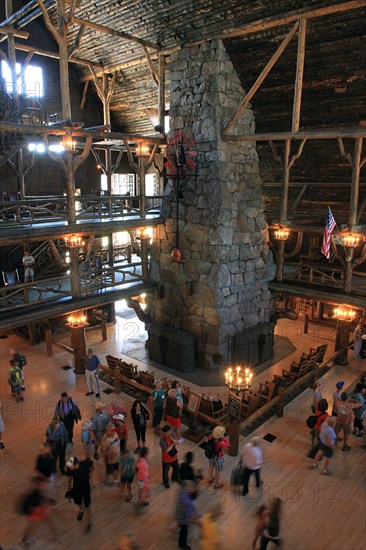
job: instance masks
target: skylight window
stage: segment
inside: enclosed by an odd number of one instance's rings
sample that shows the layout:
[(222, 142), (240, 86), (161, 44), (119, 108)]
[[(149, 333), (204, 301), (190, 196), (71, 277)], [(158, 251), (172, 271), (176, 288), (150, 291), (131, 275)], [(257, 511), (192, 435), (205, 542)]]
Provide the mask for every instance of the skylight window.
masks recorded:
[[(43, 72), (41, 67), (33, 65), (28, 65), (22, 75), (21, 74), (22, 69), (20, 64), (16, 63), (16, 74), (22, 76), (18, 76), (16, 84), (18, 93), (28, 97), (43, 97)], [(5, 82), (6, 87), (6, 91), (10, 94), (14, 93), (14, 82), (13, 84), (10, 68), (7, 62), (3, 60), (1, 63), (1, 67), (2, 77)]]

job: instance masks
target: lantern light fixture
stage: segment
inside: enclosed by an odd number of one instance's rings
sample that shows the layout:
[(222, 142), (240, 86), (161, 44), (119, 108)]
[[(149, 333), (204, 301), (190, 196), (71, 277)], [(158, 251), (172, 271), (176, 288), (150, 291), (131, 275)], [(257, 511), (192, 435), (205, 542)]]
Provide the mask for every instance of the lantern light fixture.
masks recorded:
[(252, 383), (253, 374), (249, 368), (245, 368), (243, 371), (239, 365), (233, 368), (229, 367), (225, 374), (225, 383), (228, 388), (234, 390), (239, 391), (248, 390)]
[(84, 246), (85, 244), (85, 242), (82, 238), (82, 237), (75, 235), (70, 235), (72, 236), (66, 237), (64, 238), (65, 244), (68, 248), (80, 248)]
[(357, 313), (354, 310), (346, 308), (345, 306), (338, 306), (338, 307), (334, 309), (334, 317), (338, 319), (339, 320), (348, 321), (352, 321)]
[(274, 235), (275, 239), (279, 241), (286, 241), (288, 238), (290, 233), (287, 229), (280, 226), (276, 230), (275, 228)]
[(70, 315), (67, 319), (65, 325), (68, 326), (72, 328), (80, 328), (88, 326), (90, 324), (87, 322), (87, 318), (86, 315), (82, 314), (81, 315), (77, 314), (78, 315)]
[(351, 234), (347, 234), (349, 235), (342, 236), (342, 240), (344, 244), (346, 247), (355, 248), (357, 247), (360, 241), (360, 238), (355, 235)]

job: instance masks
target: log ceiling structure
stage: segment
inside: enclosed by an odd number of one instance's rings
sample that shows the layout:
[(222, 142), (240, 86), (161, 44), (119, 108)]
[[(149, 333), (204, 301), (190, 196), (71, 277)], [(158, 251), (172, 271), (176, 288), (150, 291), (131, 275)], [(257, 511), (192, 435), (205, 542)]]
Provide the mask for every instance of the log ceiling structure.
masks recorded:
[[(366, 0), (337, 1), (333, 0), (278, 0), (272, 3), (265, 0), (153, 0), (91, 0), (59, 0), (58, 5), (67, 6), (68, 20), (59, 22), (56, 0), (12, 0), (13, 14), (0, 12), (0, 51), (7, 52), (7, 42), (12, 42), (21, 59), (32, 54), (62, 59), (65, 65), (65, 50), (74, 73), (84, 88), (83, 103), (87, 94), (96, 93), (104, 104), (104, 124), (111, 124), (112, 132), (106, 137), (123, 140), (137, 136), (150, 136), (150, 143), (158, 143), (162, 137), (153, 128), (169, 111), (169, 55), (181, 47), (194, 47), (213, 38), (221, 38), (247, 95), (232, 119), (222, 131), (222, 140), (256, 141), (267, 219), (270, 227), (280, 223), (299, 232), (322, 234), (327, 207), (330, 206), (340, 228), (344, 226), (365, 239), (366, 233), (366, 146)], [(235, 127), (236, 119), (247, 106), (254, 111), (256, 130), (254, 135), (238, 136)], [(276, 254), (278, 267), (277, 278), (281, 282), (283, 261), (294, 254), (285, 253), (285, 244), (280, 242)], [(37, 36), (39, 25), (49, 36), (54, 48), (44, 46)], [(366, 244), (358, 254), (363, 259), (361, 269), (365, 271)], [(62, 29), (58, 36), (52, 29)]]

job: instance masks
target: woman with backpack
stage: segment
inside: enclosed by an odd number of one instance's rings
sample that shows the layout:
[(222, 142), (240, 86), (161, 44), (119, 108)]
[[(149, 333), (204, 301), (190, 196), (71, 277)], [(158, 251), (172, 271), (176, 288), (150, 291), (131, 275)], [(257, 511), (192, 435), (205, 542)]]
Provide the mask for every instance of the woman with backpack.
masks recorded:
[(323, 398), (319, 400), (317, 407), (315, 411), (315, 415), (316, 421), (313, 430), (311, 431), (312, 443), (313, 445), (317, 442), (322, 424), (326, 419), (329, 416), (327, 412), (328, 404), (327, 399)]
[(260, 550), (266, 550), (268, 545), (270, 542), (280, 547), (281, 543), (280, 534), (280, 522), (282, 500), (278, 498), (274, 498), (271, 508), (269, 512), (267, 521), (266, 521), (264, 529), (262, 533)]
[(323, 465), (321, 472), (322, 475), (331, 475), (328, 469), (329, 463), (331, 458), (333, 454), (337, 439), (335, 430), (334, 429), (337, 420), (333, 417), (328, 417), (327, 420), (323, 422), (319, 436), (319, 450), (313, 462), (310, 467), (313, 469), (317, 468), (320, 460), (324, 457)]
[(224, 437), (225, 429), (223, 426), (216, 426), (212, 432), (207, 443), (206, 442), (205, 454), (209, 461), (209, 484), (215, 482), (214, 489), (220, 489), (224, 487), (223, 483), (220, 483), (220, 477), (224, 464), (224, 449), (230, 447), (228, 440)]

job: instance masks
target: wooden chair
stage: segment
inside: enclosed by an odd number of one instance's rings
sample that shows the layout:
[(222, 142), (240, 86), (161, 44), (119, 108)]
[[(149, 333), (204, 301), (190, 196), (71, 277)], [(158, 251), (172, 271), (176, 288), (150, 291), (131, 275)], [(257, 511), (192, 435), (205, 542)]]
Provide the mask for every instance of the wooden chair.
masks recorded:
[(153, 389), (154, 387), (155, 377), (153, 372), (143, 371), (139, 371), (139, 373), (140, 383), (144, 385), (149, 388)]
[(259, 407), (261, 402), (261, 398), (259, 394), (256, 394), (252, 392), (244, 392), (242, 399), (240, 413), (242, 418), (247, 418)]
[(129, 364), (123, 361), (120, 361), (120, 368), (121, 374), (125, 376), (134, 380), (138, 380), (138, 370), (136, 365)]
[(202, 398), (200, 404), (199, 411), (203, 414), (216, 420), (221, 420), (226, 414), (227, 410), (227, 406), (225, 405), (222, 409), (218, 411), (214, 411), (213, 405), (212, 401), (208, 399)]
[(14, 269), (16, 270), (8, 271), (9, 272), (2, 271), (3, 282), (5, 287), (10, 286), (14, 286), (20, 284), (20, 280), (19, 276), (18, 269)]
[(107, 355), (106, 358), (108, 367), (111, 369), (118, 369), (120, 366), (120, 359), (111, 355)]
[(270, 402), (273, 396), (273, 395), (275, 388), (275, 384), (273, 381), (269, 382), (270, 381), (265, 381), (263, 384), (262, 381), (259, 385), (259, 389), (258, 394), (260, 398), (260, 405)]
[(328, 346), (327, 344), (322, 344), (324, 345), (319, 346), (315, 349), (311, 348), (310, 351), (314, 353), (313, 358), (314, 356), (314, 360), (318, 363), (322, 363), (324, 360), (324, 359)]

